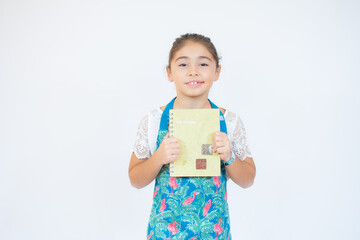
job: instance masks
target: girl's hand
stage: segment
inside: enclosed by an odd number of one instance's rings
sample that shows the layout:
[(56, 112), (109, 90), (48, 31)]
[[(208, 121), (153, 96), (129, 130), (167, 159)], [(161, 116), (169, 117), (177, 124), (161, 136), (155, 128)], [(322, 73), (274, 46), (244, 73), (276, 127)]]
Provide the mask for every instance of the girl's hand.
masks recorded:
[(157, 151), (156, 152), (158, 155), (158, 157), (163, 165), (174, 161), (179, 157), (180, 151), (180, 144), (179, 144), (177, 139), (173, 137), (169, 137), (169, 133), (167, 133), (159, 147)]
[(226, 162), (230, 160), (231, 156), (230, 139), (229, 141), (228, 135), (222, 132), (218, 131), (214, 133), (212, 143), (213, 152), (220, 154), (220, 159)]

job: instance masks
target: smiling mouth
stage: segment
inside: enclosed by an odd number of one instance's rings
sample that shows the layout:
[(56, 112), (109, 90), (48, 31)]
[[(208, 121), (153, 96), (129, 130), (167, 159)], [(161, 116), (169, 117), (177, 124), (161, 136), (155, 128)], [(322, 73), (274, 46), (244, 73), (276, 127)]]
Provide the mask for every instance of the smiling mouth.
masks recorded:
[(199, 81), (189, 81), (191, 82), (187, 82), (186, 85), (191, 86), (199, 86), (205, 82)]

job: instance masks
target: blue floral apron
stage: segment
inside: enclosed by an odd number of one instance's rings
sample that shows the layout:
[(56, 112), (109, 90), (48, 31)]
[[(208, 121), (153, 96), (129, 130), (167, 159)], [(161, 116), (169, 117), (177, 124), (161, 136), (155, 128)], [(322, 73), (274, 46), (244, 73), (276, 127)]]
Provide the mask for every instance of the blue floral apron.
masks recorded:
[[(147, 240), (162, 239), (191, 240), (205, 240), (222, 239), (227, 240), (231, 239), (229, 213), (227, 199), (226, 173), (224, 164), (221, 162), (221, 176), (217, 177), (170, 177), (169, 168), (168, 164), (163, 166), (156, 178), (153, 196), (153, 203), (147, 233)], [(162, 115), (157, 140), (157, 148), (159, 147), (164, 137), (168, 132), (169, 112), (173, 107), (175, 97), (166, 107)], [(224, 117), (220, 110), (220, 131), (227, 133), (226, 125)], [(213, 109), (218, 107), (209, 100)]]

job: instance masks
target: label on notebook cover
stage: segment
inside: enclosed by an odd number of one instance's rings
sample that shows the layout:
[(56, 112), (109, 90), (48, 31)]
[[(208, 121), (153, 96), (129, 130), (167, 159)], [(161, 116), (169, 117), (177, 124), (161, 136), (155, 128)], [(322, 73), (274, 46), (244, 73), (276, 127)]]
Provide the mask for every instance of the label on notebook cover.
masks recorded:
[(220, 155), (212, 152), (212, 139), (215, 132), (220, 130), (220, 109), (170, 109), (169, 124), (169, 128), (170, 136), (176, 137), (178, 139), (180, 146), (180, 153), (179, 158), (170, 164), (170, 176), (179, 177), (220, 176), (221, 172), (220, 167)]

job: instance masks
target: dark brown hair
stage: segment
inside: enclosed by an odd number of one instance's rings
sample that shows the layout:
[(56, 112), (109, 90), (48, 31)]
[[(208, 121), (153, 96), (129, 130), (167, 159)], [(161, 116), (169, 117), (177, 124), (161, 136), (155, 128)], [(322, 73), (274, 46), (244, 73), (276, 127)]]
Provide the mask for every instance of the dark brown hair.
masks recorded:
[(170, 69), (170, 63), (174, 56), (176, 52), (182, 48), (188, 41), (193, 41), (191, 42), (199, 43), (206, 47), (207, 49), (211, 54), (215, 60), (216, 62), (216, 68), (220, 67), (219, 66), (219, 62), (220, 58), (215, 47), (209, 38), (199, 34), (192, 33), (188, 33), (186, 34), (179, 36), (181, 37), (176, 38), (173, 44), (169, 54), (169, 62), (168, 66)]

